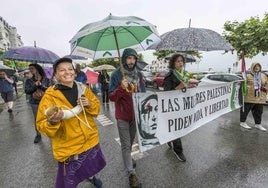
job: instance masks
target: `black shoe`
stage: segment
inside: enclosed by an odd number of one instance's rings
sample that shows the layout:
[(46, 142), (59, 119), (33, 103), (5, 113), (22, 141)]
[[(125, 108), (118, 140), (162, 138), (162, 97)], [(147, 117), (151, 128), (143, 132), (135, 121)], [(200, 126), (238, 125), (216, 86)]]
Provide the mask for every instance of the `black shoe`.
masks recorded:
[(168, 147), (171, 149), (173, 149), (172, 144), (172, 142), (167, 142)]
[(141, 188), (141, 184), (138, 179), (136, 175), (133, 173), (129, 175), (129, 184), (130, 188)]
[(133, 168), (136, 168), (136, 161), (133, 159), (132, 158)]
[(100, 188), (102, 187), (102, 181), (94, 176), (92, 179), (89, 179), (90, 183), (92, 183), (95, 187)]
[(35, 144), (40, 142), (41, 140), (41, 135), (36, 135), (36, 138), (35, 136), (34, 142)]
[(10, 107), (8, 110), (9, 113), (12, 113), (13, 111)]
[(173, 151), (174, 153), (179, 160), (183, 162), (186, 162), (186, 158), (183, 153), (184, 152), (176, 152), (174, 149)]

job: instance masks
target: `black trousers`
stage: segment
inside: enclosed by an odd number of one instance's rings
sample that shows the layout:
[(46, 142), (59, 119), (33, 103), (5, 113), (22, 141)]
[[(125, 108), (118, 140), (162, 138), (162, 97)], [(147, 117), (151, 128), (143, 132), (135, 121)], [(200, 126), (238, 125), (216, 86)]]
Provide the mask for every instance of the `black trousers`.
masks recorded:
[(108, 103), (109, 101), (109, 96), (108, 89), (104, 90), (102, 90), (102, 102), (104, 103)]
[(249, 112), (251, 111), (254, 119), (255, 124), (261, 124), (263, 111), (263, 104), (246, 103), (244, 103), (244, 113), (243, 111), (243, 107), (241, 107), (240, 112), (240, 122), (245, 122), (247, 118)]
[(176, 153), (182, 153), (183, 152), (182, 141), (181, 143), (181, 138), (177, 138), (179, 139), (176, 139), (170, 142), (171, 143), (173, 144), (173, 148)]

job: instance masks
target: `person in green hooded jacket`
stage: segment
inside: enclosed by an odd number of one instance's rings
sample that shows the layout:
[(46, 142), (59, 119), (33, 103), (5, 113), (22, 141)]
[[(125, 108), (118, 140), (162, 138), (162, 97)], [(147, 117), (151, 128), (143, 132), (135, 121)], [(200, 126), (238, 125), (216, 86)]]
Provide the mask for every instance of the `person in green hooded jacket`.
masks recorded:
[(136, 68), (137, 61), (138, 57), (137, 52), (132, 49), (128, 48), (123, 51), (122, 59), (123, 71), (119, 68), (112, 73), (110, 82), (109, 93), (109, 97), (112, 102), (115, 102), (115, 114), (121, 145), (122, 155), (125, 168), (127, 170), (129, 178), (129, 184), (131, 188), (138, 188), (142, 186), (138, 179), (136, 175), (134, 167), (135, 165), (131, 157), (131, 150), (134, 140), (136, 133), (136, 124), (135, 120), (133, 104), (132, 95), (133, 92), (145, 92), (145, 86), (142, 74)]

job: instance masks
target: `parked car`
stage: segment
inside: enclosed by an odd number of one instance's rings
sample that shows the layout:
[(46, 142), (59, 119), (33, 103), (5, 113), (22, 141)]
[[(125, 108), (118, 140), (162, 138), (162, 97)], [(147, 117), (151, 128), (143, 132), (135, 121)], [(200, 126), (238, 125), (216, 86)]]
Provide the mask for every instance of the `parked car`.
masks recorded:
[(199, 84), (197, 85), (199, 85), (216, 84), (228, 82), (239, 81), (237, 80), (241, 80), (243, 79), (239, 76), (235, 74), (223, 73), (216, 73), (214, 74), (207, 74), (201, 79)]
[(164, 79), (167, 73), (168, 72), (159, 72), (161, 73), (156, 73), (154, 77), (153, 78), (152, 82), (153, 84), (153, 88), (155, 89), (159, 89), (159, 87), (163, 87)]
[(152, 81), (154, 76), (151, 72), (145, 71), (141, 71), (141, 72), (143, 75), (143, 77), (145, 84), (146, 87), (150, 87), (151, 86), (152, 87), (153, 86), (153, 82)]

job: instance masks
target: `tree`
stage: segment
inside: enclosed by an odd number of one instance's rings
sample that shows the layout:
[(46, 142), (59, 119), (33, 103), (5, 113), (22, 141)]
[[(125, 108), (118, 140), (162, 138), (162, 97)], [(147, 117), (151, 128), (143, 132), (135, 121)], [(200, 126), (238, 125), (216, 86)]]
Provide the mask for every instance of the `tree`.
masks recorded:
[(266, 12), (263, 19), (261, 19), (258, 17), (251, 17), (243, 22), (240, 23), (237, 21), (230, 22), (230, 21), (225, 22), (224, 27), (223, 37), (230, 42), (230, 43), (234, 48), (237, 52), (238, 59), (241, 59), (241, 54), (243, 49), (246, 56), (244, 57), (251, 58), (261, 53), (264, 55), (266, 55), (268, 51), (268, 15)]

